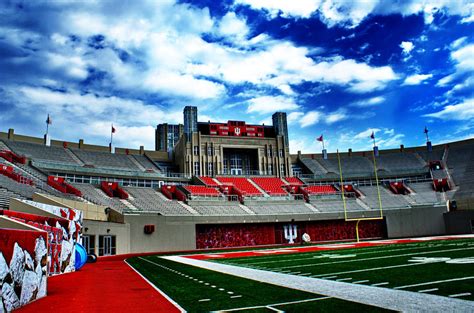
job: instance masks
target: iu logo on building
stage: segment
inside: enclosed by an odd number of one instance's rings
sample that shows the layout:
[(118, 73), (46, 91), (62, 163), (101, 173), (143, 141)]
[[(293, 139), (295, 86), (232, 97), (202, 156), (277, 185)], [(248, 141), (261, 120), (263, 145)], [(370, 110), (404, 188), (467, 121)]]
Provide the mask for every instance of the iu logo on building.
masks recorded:
[(235, 135), (240, 136), (241, 131), (239, 127), (236, 127), (234, 130)]
[(288, 242), (289, 244), (293, 244), (295, 239), (297, 239), (297, 225), (291, 224), (287, 225), (284, 225), (284, 238), (289, 241)]

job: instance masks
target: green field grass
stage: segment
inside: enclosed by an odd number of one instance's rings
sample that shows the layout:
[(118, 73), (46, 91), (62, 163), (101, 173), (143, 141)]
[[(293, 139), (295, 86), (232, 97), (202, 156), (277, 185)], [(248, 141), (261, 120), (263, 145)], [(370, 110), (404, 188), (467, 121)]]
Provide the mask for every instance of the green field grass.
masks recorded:
[[(158, 288), (165, 293), (188, 312), (201, 312), (220, 311), (243, 308), (240, 312), (276, 312), (267, 306), (288, 312), (331, 312), (338, 311), (343, 308), (349, 308), (365, 312), (388, 312), (386, 310), (357, 303), (336, 299), (263, 283), (173, 262), (156, 256), (130, 258), (127, 262), (136, 269)], [(287, 303), (300, 301), (308, 301), (300, 303)]]
[[(264, 256), (260, 257), (213, 260), (213, 261), (229, 264), (310, 277), (321, 278), (370, 285), (377, 284), (381, 287), (415, 291), (437, 289), (427, 292), (445, 296), (460, 294), (467, 294), (459, 298), (470, 300), (474, 300), (474, 240), (461, 240), (456, 240), (412, 243), (330, 251), (293, 254)], [(408, 285), (423, 284), (418, 286), (408, 287)], [(453, 282), (449, 282), (454, 279), (460, 279)]]
[[(333, 280), (356, 284), (373, 285), (383, 288), (392, 288), (415, 292), (421, 292), (444, 296), (452, 296), (466, 300), (474, 300), (474, 239), (460, 239), (456, 240), (435, 241), (377, 246), (349, 249), (251, 257), (214, 259), (210, 261), (295, 275)], [(278, 310), (288, 312), (344, 312), (355, 311), (372, 312), (385, 311), (380, 308), (268, 284), (187, 265), (164, 259), (159, 256), (129, 258), (128, 262), (156, 286), (189, 312), (227, 311), (250, 312), (274, 312)]]

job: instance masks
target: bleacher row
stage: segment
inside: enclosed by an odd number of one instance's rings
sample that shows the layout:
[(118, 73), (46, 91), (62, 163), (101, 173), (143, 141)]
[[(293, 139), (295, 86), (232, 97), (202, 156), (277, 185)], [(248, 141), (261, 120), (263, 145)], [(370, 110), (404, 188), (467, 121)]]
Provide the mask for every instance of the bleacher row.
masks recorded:
[(88, 151), (80, 149), (59, 147), (16, 141), (5, 140), (1, 141), (3, 149), (6, 147), (18, 154), (24, 156), (33, 160), (38, 161), (76, 166), (82, 166), (131, 171), (150, 171), (159, 173), (160, 169), (150, 160), (146, 156), (142, 155), (114, 154), (106, 152), (94, 151)]
[[(151, 188), (123, 187), (129, 196), (127, 200), (108, 196), (97, 186), (88, 184), (70, 183), (83, 193), (80, 197), (62, 193), (47, 184), (48, 174), (28, 164), (12, 163), (0, 157), (0, 165), (12, 166), (15, 173), (33, 184), (25, 184), (0, 174), (0, 206), (6, 208), (10, 197), (30, 199), (35, 192), (108, 206), (125, 213), (155, 212), (164, 215), (233, 215), (272, 214), (290, 214), (324, 212), (343, 212), (343, 203), (339, 186), (329, 184), (309, 185), (297, 177), (286, 177), (281, 179), (276, 177), (197, 177), (196, 185), (184, 185), (179, 188), (189, 199), (197, 200), (201, 197), (208, 199), (221, 197), (220, 201), (208, 202), (201, 204), (194, 202), (189, 205), (180, 201), (168, 199), (160, 192)], [(43, 145), (6, 140), (0, 142), (0, 150), (9, 150), (31, 159), (80, 166), (93, 166), (106, 168), (138, 171), (159, 170), (157, 166), (145, 156), (138, 155), (116, 154), (59, 147), (47, 147)], [(381, 201), (383, 208), (402, 208), (441, 202), (440, 194), (433, 191), (432, 182), (422, 182), (405, 185), (411, 192), (403, 195), (395, 194), (384, 186), (380, 186), (380, 202), (377, 188), (373, 186), (357, 186), (360, 195), (355, 198), (348, 195), (346, 201), (346, 210), (351, 211), (370, 211), (378, 208)], [(472, 196), (472, 187), (474, 183), (474, 154), (471, 145), (452, 148), (445, 161), (455, 183), (464, 186), (456, 192)], [(415, 153), (403, 153), (381, 154), (376, 160), (378, 169), (396, 173), (407, 169), (425, 169), (431, 154)], [(373, 159), (369, 156), (341, 157), (341, 167), (344, 173), (362, 173), (373, 170)], [(315, 173), (338, 173), (339, 169), (338, 159), (305, 158), (301, 162)], [(304, 194), (306, 202), (291, 197), (294, 193)], [(249, 201), (230, 201), (229, 195), (235, 195), (240, 200), (248, 197)], [(445, 153), (438, 149), (435, 154), (444, 158)], [(286, 202), (281, 200), (287, 196)], [(272, 200), (264, 202), (259, 200)]]
[[(214, 203), (194, 204), (191, 209), (180, 201), (167, 199), (162, 193), (151, 188), (123, 187), (129, 196), (126, 200), (108, 196), (100, 187), (89, 184), (70, 183), (82, 193), (81, 197), (61, 193), (46, 184), (29, 185), (20, 183), (0, 174), (0, 203), (4, 208), (8, 206), (8, 199), (12, 197), (31, 199), (34, 192), (50, 194), (111, 207), (120, 212), (127, 213), (154, 212), (164, 215), (230, 215), (275, 214), (293, 214), (323, 212), (343, 212), (343, 202), (337, 189), (332, 185), (310, 185), (304, 187), (312, 197), (309, 204), (303, 201), (271, 202), (254, 202), (244, 205), (237, 202), (229, 203), (218, 201)], [(249, 179), (238, 177), (219, 177), (211, 181), (206, 178), (200, 177), (200, 179), (221, 186), (225, 184), (231, 186), (235, 184), (252, 195), (266, 195), (275, 194), (277, 187), (286, 192), (281, 186), (294, 185), (303, 186), (303, 181), (293, 178), (280, 179), (273, 177), (261, 177)], [(385, 208), (408, 207), (417, 204), (437, 203), (438, 199), (432, 188), (430, 182), (414, 184), (408, 186), (413, 192), (409, 195), (394, 195), (384, 187), (380, 187), (382, 204)], [(360, 211), (378, 209), (379, 205), (377, 189), (373, 186), (357, 188), (362, 194), (360, 199), (346, 198), (346, 210), (351, 211)], [(189, 185), (181, 187), (192, 195), (216, 196), (221, 194), (217, 188), (203, 185)], [(38, 170), (24, 165), (25, 173), (35, 173), (36, 177), (45, 179), (46, 175)], [(318, 198), (321, 194), (333, 197)]]
[[(390, 153), (388, 154), (380, 154), (375, 161), (375, 165), (378, 171), (393, 172), (393, 173), (400, 172), (421, 171), (425, 169), (427, 162), (424, 158), (417, 153)], [(372, 156), (340, 156), (341, 170), (345, 175), (358, 176), (356, 175), (364, 176), (374, 172), (374, 161)], [(325, 159), (319, 156), (313, 156), (312, 158), (302, 157), (301, 161), (306, 168), (313, 174), (317, 176), (324, 176), (328, 174), (339, 174), (339, 162), (337, 158), (333, 156), (327, 159)]]

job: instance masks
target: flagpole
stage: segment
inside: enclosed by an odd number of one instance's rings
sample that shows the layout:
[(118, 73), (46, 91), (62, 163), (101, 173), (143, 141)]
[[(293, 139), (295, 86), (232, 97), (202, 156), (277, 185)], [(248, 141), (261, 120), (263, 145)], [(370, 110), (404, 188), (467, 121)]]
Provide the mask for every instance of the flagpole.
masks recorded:
[(323, 150), (325, 150), (324, 140), (323, 138), (322, 143)]
[(111, 134), (110, 145), (112, 148), (113, 140), (113, 124), (111, 124)]
[(425, 129), (426, 141), (429, 142), (428, 132), (429, 132), (427, 128), (426, 127), (425, 125)]
[(46, 123), (47, 125), (46, 131), (46, 135), (48, 135), (49, 130), (49, 126), (50, 120), (49, 113), (48, 115)]

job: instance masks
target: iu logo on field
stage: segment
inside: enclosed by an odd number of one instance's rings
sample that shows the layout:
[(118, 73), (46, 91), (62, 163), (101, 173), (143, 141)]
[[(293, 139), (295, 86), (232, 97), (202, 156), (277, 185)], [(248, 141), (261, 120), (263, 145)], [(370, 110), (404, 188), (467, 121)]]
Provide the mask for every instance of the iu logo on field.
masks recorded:
[(236, 127), (234, 130), (235, 135), (240, 136), (241, 131), (239, 127)]

